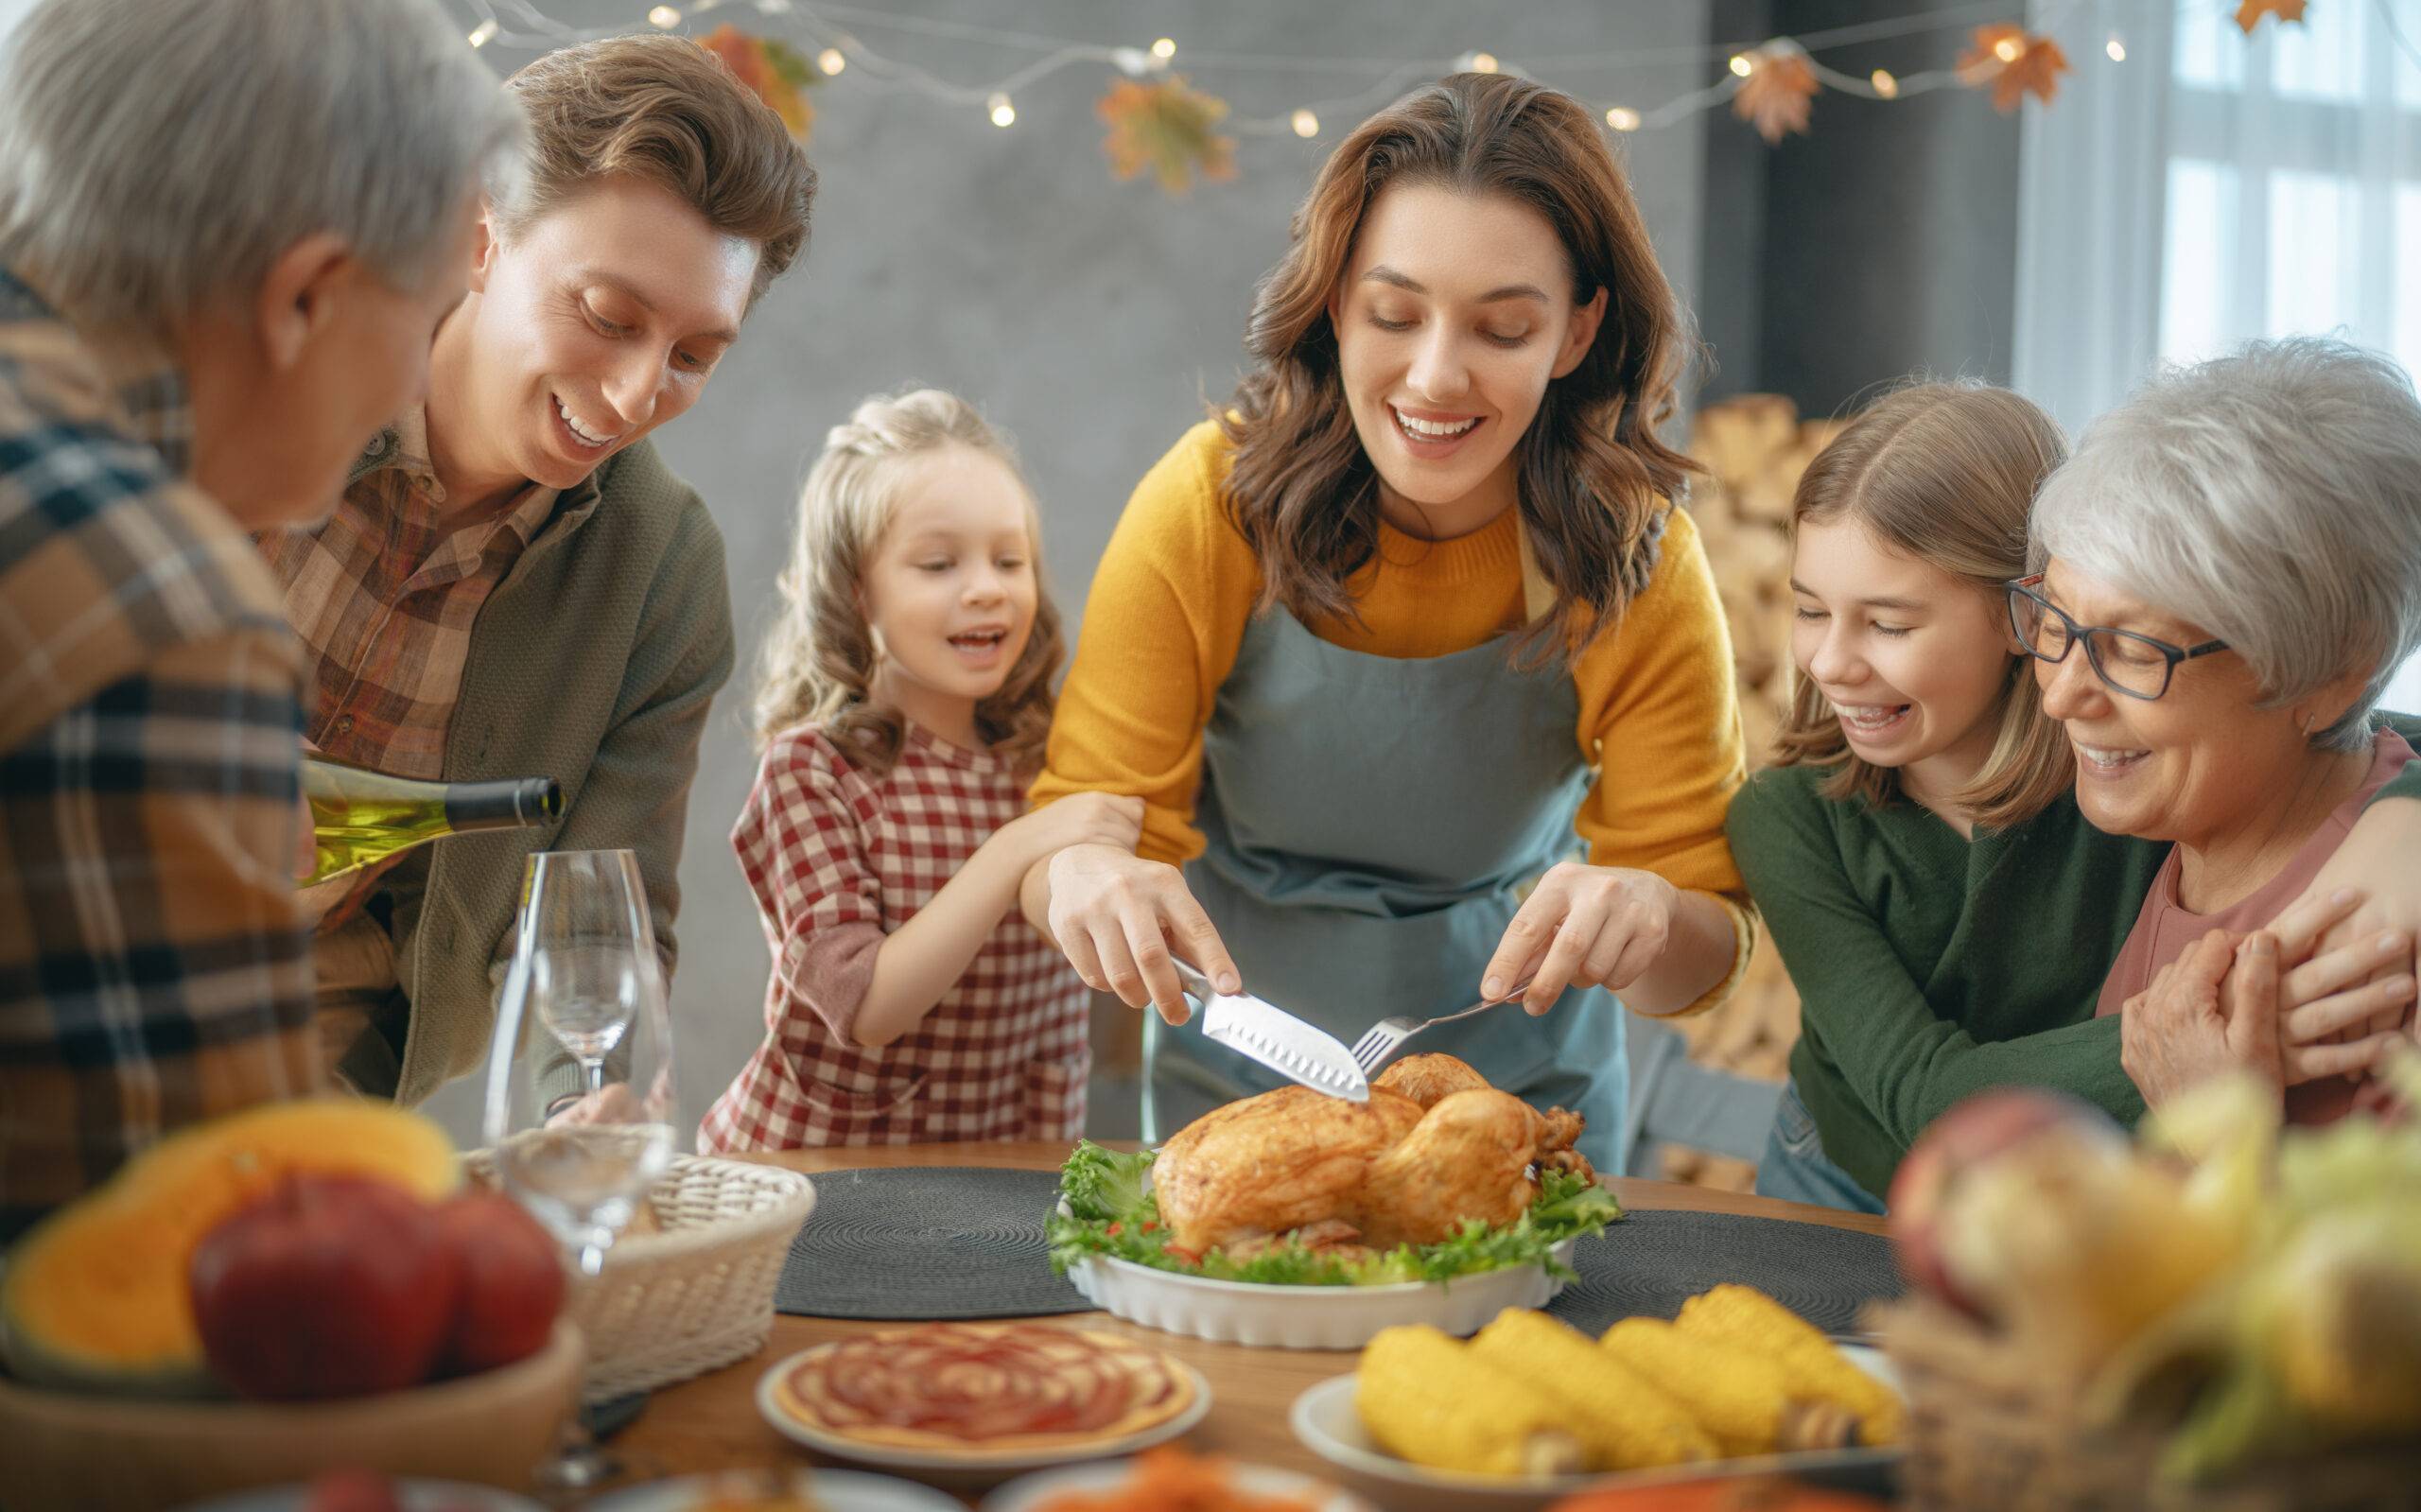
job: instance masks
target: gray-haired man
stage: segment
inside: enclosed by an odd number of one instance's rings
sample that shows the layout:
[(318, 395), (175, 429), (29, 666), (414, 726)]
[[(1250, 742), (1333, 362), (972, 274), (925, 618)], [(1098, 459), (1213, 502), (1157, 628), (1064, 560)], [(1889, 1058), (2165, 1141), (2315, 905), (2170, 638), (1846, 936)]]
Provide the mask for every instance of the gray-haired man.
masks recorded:
[(461, 296), (482, 182), (517, 161), (518, 115), (430, 0), (44, 0), (8, 39), (0, 108), (0, 1243), (174, 1125), (315, 1086), (308, 939), (292, 893), (302, 659), (247, 531), (324, 513), (367, 439), (423, 388), (432, 328)]

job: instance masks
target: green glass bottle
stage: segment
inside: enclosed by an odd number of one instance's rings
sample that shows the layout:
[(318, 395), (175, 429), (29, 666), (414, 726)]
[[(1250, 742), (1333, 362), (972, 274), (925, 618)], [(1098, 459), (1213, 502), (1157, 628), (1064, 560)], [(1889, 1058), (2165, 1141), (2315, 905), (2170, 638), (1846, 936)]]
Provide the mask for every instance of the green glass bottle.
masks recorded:
[(405, 779), (315, 755), (302, 761), (303, 789), (314, 821), (314, 864), (306, 885), (349, 873), (408, 849), (451, 834), (534, 826), (558, 818), (564, 809), (561, 787), (552, 777), (452, 783)]

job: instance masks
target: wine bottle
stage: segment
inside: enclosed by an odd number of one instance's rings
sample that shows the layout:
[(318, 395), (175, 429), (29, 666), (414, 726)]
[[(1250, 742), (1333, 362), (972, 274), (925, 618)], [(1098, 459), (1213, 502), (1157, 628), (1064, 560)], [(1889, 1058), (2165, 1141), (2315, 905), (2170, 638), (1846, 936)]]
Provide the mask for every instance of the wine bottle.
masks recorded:
[(303, 790), (313, 818), (315, 864), (305, 885), (327, 880), (448, 834), (534, 826), (560, 817), (564, 807), (560, 785), (550, 777), (453, 783), (405, 779), (321, 756), (305, 756), (302, 763)]

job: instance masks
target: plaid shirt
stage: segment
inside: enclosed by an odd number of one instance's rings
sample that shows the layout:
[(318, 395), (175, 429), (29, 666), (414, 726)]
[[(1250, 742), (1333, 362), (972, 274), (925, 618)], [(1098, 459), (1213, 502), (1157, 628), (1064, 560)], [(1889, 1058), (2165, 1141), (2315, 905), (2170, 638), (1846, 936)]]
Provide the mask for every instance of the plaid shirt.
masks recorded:
[[(265, 535), (262, 552), (284, 591), (287, 620), (303, 641), (311, 667), (305, 732), (328, 756), (404, 777), (442, 780), (447, 737), (480, 608), (549, 518), (558, 494), (531, 483), (498, 511), (464, 523), (441, 523), (447, 498), (429, 460), (425, 410), (415, 408), (377, 439), (330, 519), (318, 526)], [(374, 1017), (393, 1008), (400, 983), (386, 927), (360, 910), (381, 884), (382, 867), (304, 890), (304, 908), (317, 922), (320, 1028), (327, 1064), (339, 1065)]]
[(297, 840), (300, 659), (267, 576), (232, 517), (186, 480), (190, 422), (181, 380), (165, 369), (131, 374), (104, 360), (20, 281), (0, 272), (0, 1242), (107, 1175), (128, 1156), (179, 1125), (317, 1086), (309, 1037), (310, 965), (289, 875)]
[(858, 771), (814, 730), (794, 730), (771, 743), (732, 840), (758, 902), (774, 964), (765, 1008), (769, 1035), (704, 1121), (698, 1139), (702, 1153), (973, 1139), (1072, 1139), (1084, 1129), (1090, 996), (1062, 954), (1012, 908), (961, 979), (914, 1030), (878, 1051), (858, 1046), (849, 1034), (882, 938), (926, 904), (996, 829), (1025, 811), (1024, 783), (991, 753), (960, 751), (911, 724), (893, 772), (878, 781)]

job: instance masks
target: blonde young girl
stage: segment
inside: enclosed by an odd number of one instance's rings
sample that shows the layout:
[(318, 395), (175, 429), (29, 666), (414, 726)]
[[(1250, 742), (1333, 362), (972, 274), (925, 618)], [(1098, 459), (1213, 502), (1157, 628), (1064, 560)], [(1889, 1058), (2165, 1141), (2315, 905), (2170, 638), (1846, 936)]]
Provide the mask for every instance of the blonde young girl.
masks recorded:
[[(1793, 502), (1796, 691), (1773, 769), (1760, 773), (1733, 799), (1727, 828), (1735, 856), (1802, 997), (1802, 1036), (1756, 1185), (1762, 1194), (1878, 1212), (1896, 1166), (1925, 1125), (1964, 1095), (2015, 1082), (2065, 1088), (2132, 1122), (2145, 1104), (2121, 1064), (2119, 1017), (2095, 1017), (2098, 994), (2168, 847), (2096, 830), (2073, 800), (2074, 755), (2060, 725), (2046, 716), (2008, 618), (2006, 582), (2026, 573), (2030, 501), (2066, 452), (2057, 426), (2020, 395), (1977, 384), (1925, 384), (1893, 392), (1866, 410), (1809, 465)], [(2291, 931), (2301, 951), (2345, 910), (2307, 909)], [(2330, 1022), (2350, 1022), (2355, 995), (2328, 998), (2313, 989), (2308, 1006)], [(2302, 1074), (2290, 1045), (2280, 1068), (2290, 1081)]]
[(794, 558), (779, 582), (786, 608), (769, 637), (756, 711), (764, 750), (757, 781), (731, 837), (757, 899), (773, 959), (763, 1043), (702, 1123), (699, 1147), (710, 1151), (966, 1139), (1070, 1139), (1082, 1131), (1089, 1062), (1086, 989), (1060, 955), (1013, 911), (1020, 878), (1036, 859), (1071, 843), (1135, 843), (1141, 803), (1104, 796), (1022, 817), (1025, 784), (1039, 762), (1061, 647), (1057, 616), (1040, 584), (1036, 511), (1005, 439), (959, 398), (925, 390), (868, 400), (830, 434), (801, 497)]

